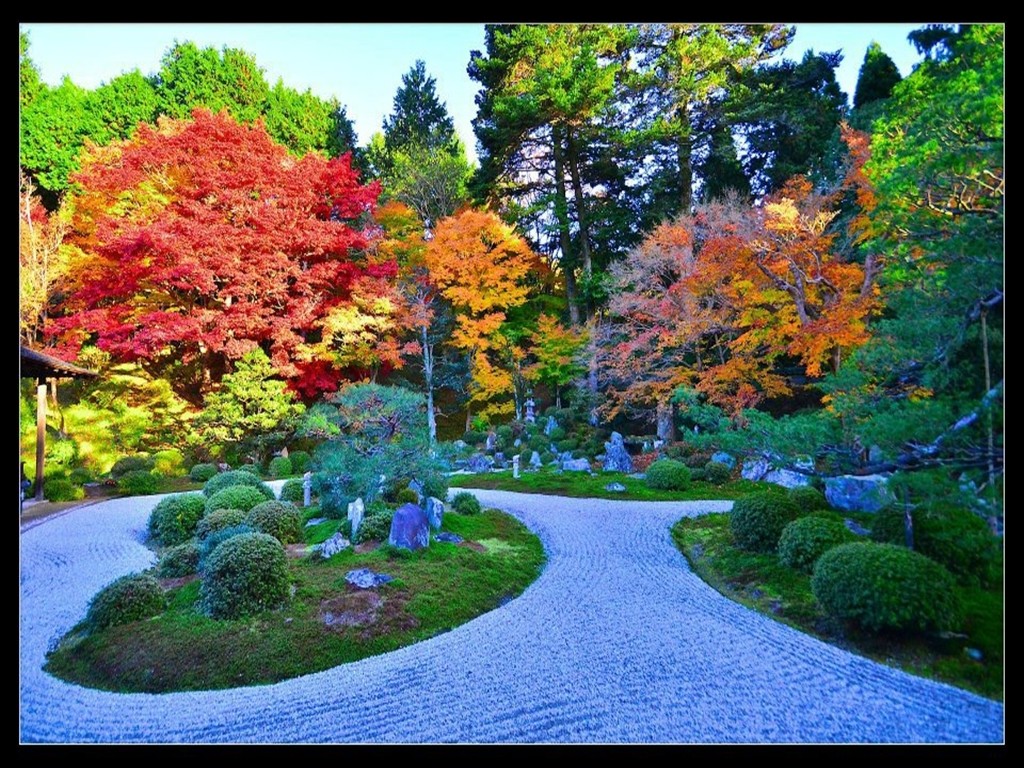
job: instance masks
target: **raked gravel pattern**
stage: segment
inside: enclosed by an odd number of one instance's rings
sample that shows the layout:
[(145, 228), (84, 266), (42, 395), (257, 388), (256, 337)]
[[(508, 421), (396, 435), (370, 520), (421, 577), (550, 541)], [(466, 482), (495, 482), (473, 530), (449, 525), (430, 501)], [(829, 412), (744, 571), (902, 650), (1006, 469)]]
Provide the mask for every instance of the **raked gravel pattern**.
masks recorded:
[(83, 617), (92, 594), (115, 577), (152, 565), (155, 557), (143, 544), (148, 513), (159, 497), (111, 500), (49, 519), (22, 532), (20, 539), (20, 732), (22, 743), (617, 743), (1003, 743), (1003, 704), (880, 665), (820, 642), (725, 599), (695, 576), (671, 541), (669, 526), (681, 516), (728, 510), (732, 502), (637, 502), (562, 498), (475, 490), (482, 503), (509, 511), (539, 535), (549, 556), (542, 574), (520, 597), (448, 633), (397, 651), (269, 686), (169, 694), (114, 694), (63, 683), (42, 671), (47, 648)]

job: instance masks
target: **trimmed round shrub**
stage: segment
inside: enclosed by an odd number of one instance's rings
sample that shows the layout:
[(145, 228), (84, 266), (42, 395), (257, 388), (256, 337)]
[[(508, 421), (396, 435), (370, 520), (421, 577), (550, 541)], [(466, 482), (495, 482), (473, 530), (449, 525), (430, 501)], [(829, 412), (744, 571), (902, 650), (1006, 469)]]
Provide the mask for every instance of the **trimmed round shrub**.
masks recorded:
[(68, 479), (73, 483), (77, 485), (82, 485), (94, 481), (95, 477), (89, 469), (82, 467), (76, 467), (69, 472)]
[(299, 478), (293, 478), (288, 480), (283, 484), (280, 495), (281, 501), (289, 501), (300, 505), (304, 500), (304, 493), (303, 480)]
[(208, 513), (198, 522), (196, 530), (196, 536), (201, 542), (217, 531), (226, 528), (242, 524), (249, 511), (225, 507)]
[(954, 578), (944, 567), (924, 555), (896, 545), (870, 542), (853, 542), (835, 547), (822, 554), (815, 566), (811, 580), (811, 589), (817, 601), (830, 616), (872, 632), (891, 630), (943, 631), (959, 629), (961, 622), (960, 606), (956, 595)]
[(228, 539), (243, 533), (254, 533), (258, 532), (254, 527), (241, 523), (236, 525), (231, 525), (214, 531), (204, 538), (197, 541), (198, 562), (196, 571), (201, 574), (204, 570), (210, 555), (219, 544)]
[[(969, 510), (949, 505), (933, 505), (912, 511), (914, 549), (944, 566), (962, 583), (969, 585), (987, 585), (998, 580), (999, 575), (997, 566), (999, 542), (983, 519)], [(878, 542), (906, 546), (904, 510), (898, 506), (890, 506), (878, 512), (872, 528), (871, 538)]]
[(798, 486), (788, 490), (789, 498), (796, 504), (802, 515), (817, 510), (824, 510), (830, 507), (823, 493), (819, 490), (810, 486)]
[(199, 547), (194, 538), (180, 544), (168, 548), (162, 554), (157, 567), (157, 573), (162, 578), (176, 578), (190, 575), (198, 572), (199, 556)]
[(261, 533), (242, 533), (223, 541), (211, 552), (202, 575), (200, 595), (205, 611), (213, 618), (232, 619), (250, 615), (279, 606), (286, 599), (289, 587), (287, 561), (283, 545), (274, 537)]
[(43, 490), (46, 501), (57, 502), (83, 499), (85, 495), (84, 490), (81, 486), (68, 479), (59, 477), (55, 477), (44, 481)]
[(391, 526), (394, 515), (394, 510), (380, 510), (367, 515), (362, 521), (352, 542), (358, 544), (373, 540), (387, 543), (390, 535)]
[(249, 473), (260, 479), (262, 478), (262, 473), (261, 469), (258, 465), (251, 463), (247, 463), (239, 466), (237, 471)]
[(290, 457), (276, 456), (269, 461), (268, 470), (270, 476), (276, 478), (286, 477), (293, 473), (293, 466)]
[(185, 475), (185, 461), (181, 452), (175, 449), (166, 449), (153, 454), (152, 458), (154, 463), (153, 471), (165, 477), (179, 477)]
[(680, 460), (690, 469), (704, 468), (710, 460), (711, 452), (706, 451), (695, 450), (681, 456)]
[(209, 463), (198, 463), (189, 470), (189, 476), (192, 481), (204, 483), (219, 473), (215, 464)]
[(634, 470), (639, 473), (645, 473), (650, 466), (656, 461), (658, 460), (658, 454), (655, 452), (649, 452), (645, 453), (642, 453), (633, 457), (633, 462)]
[(732, 476), (732, 470), (724, 463), (713, 461), (709, 461), (704, 466), (704, 479), (709, 482), (715, 485), (721, 485), (729, 481)]
[(783, 529), (778, 542), (778, 553), (780, 561), (784, 566), (806, 573), (811, 572), (817, 559), (825, 552), (835, 546), (853, 541), (858, 538), (841, 522), (812, 515), (789, 522)]
[[(447, 476), (440, 472), (436, 472), (426, 476), (422, 482), (422, 491), (424, 498), (433, 497), (443, 501), (447, 498), (449, 487), (449, 482)], [(525, 466), (529, 456), (525, 456), (521, 461), (523, 466)]]
[(452, 500), (452, 510), (457, 513), (466, 515), (473, 514), (478, 514), (481, 510), (481, 506), (479, 501), (473, 494), (466, 492), (458, 492)]
[(652, 463), (646, 470), (646, 483), (649, 488), (663, 490), (683, 490), (688, 487), (691, 477), (690, 469), (682, 462), (672, 459), (662, 459)]
[(204, 495), (210, 497), (228, 487), (241, 485), (254, 487), (259, 489), (266, 499), (276, 498), (271, 488), (262, 482), (260, 478), (250, 472), (241, 470), (232, 470), (220, 473), (209, 479), (205, 484), (203, 490)]
[(148, 527), (150, 535), (164, 545), (169, 546), (180, 544), (195, 535), (196, 526), (205, 513), (206, 498), (200, 493), (178, 494), (165, 497), (152, 510), (149, 519)]
[(289, 453), (289, 457), (292, 467), (292, 471), (296, 474), (302, 474), (310, 470), (311, 460), (310, 454), (305, 451), (295, 451)]
[(735, 544), (746, 551), (770, 553), (775, 551), (782, 531), (788, 523), (799, 517), (799, 510), (789, 496), (773, 491), (760, 491), (740, 498), (734, 503), (730, 516), (730, 524)]
[(118, 487), (124, 493), (130, 495), (148, 495), (156, 493), (158, 488), (158, 476), (146, 470), (132, 470), (122, 475), (118, 480)]
[(254, 486), (239, 486), (232, 486), (221, 490), (206, 500), (205, 511), (207, 515), (219, 509), (236, 509), (247, 512), (257, 505), (269, 499)]
[(136, 573), (120, 577), (101, 589), (90, 601), (86, 617), (86, 623), (91, 629), (96, 630), (150, 618), (162, 612), (166, 606), (166, 597), (157, 580), (152, 575)]
[(566, 438), (566, 430), (560, 426), (555, 426), (547, 436), (551, 443), (556, 443)]
[(299, 510), (291, 503), (273, 500), (263, 502), (252, 508), (248, 513), (243, 522), (259, 531), (273, 536), (284, 544), (294, 543), (300, 540), (302, 536), (302, 516)]
[(419, 504), (419, 495), (411, 488), (402, 488), (393, 494), (393, 501), (400, 505), (408, 503)]
[(112, 466), (109, 473), (111, 477), (117, 479), (129, 472), (134, 471), (144, 471), (149, 472), (154, 468), (155, 464), (154, 460), (150, 457), (145, 455), (136, 455), (119, 458)]
[(556, 446), (559, 453), (571, 452), (575, 451), (579, 446), (579, 441), (574, 438), (567, 438), (557, 442)]

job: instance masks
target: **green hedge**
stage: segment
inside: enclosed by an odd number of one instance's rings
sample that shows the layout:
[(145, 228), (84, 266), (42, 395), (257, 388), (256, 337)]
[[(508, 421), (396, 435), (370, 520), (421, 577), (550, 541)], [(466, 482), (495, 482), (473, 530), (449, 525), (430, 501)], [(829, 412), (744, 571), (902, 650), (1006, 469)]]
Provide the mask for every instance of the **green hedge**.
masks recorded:
[(281, 501), (289, 501), (298, 504), (304, 503), (304, 493), (303, 480), (299, 478), (293, 478), (288, 480), (283, 484), (280, 495)]
[(799, 486), (789, 490), (788, 494), (790, 498), (796, 505), (802, 514), (806, 514), (818, 510), (828, 510), (830, 507), (823, 493), (817, 489), (810, 486)]
[(220, 473), (209, 479), (204, 485), (203, 492), (208, 498), (226, 487), (241, 485), (251, 486), (259, 489), (266, 499), (271, 499), (275, 498), (273, 491), (257, 476), (249, 472), (241, 470), (233, 470)]
[(271, 477), (278, 478), (287, 477), (293, 473), (293, 466), (290, 458), (282, 456), (277, 456), (270, 460), (268, 467), (268, 472)]
[(799, 509), (787, 495), (772, 491), (761, 491), (741, 497), (735, 501), (730, 516), (730, 525), (735, 543), (742, 549), (753, 552), (774, 552), (785, 525), (799, 517)]
[(819, 557), (833, 547), (856, 540), (856, 536), (841, 522), (813, 515), (789, 522), (783, 529), (778, 542), (778, 553), (780, 561), (786, 566), (809, 574)]
[(452, 510), (457, 513), (467, 515), (480, 513), (481, 509), (480, 503), (473, 493), (465, 492), (458, 492), (452, 500)]
[(154, 462), (153, 472), (166, 477), (179, 477), (185, 475), (185, 461), (181, 452), (175, 449), (166, 449), (153, 454), (152, 458)]
[(247, 512), (257, 505), (267, 500), (266, 496), (256, 487), (239, 485), (225, 488), (210, 496), (206, 501), (205, 513), (208, 515), (216, 510), (229, 508), (241, 510)]
[(166, 547), (182, 543), (195, 535), (196, 526), (205, 513), (207, 499), (200, 493), (178, 494), (165, 497), (152, 510), (149, 518), (148, 527), (150, 535)]
[(722, 463), (714, 461), (709, 461), (704, 466), (704, 479), (709, 482), (715, 485), (722, 485), (730, 480), (732, 476), (732, 470), (726, 465)]
[(219, 530), (243, 524), (249, 510), (226, 508), (216, 510), (205, 515), (199, 522), (196, 529), (196, 535), (200, 543)]
[(162, 578), (175, 578), (187, 576), (198, 572), (199, 552), (198, 544), (193, 538), (180, 544), (168, 548), (162, 554), (157, 567), (158, 575)]
[(691, 473), (689, 468), (681, 462), (673, 459), (661, 459), (654, 462), (647, 468), (645, 482), (649, 488), (661, 490), (685, 490), (689, 485), (691, 478)]
[(43, 488), (44, 496), (47, 501), (56, 502), (68, 501), (81, 499), (85, 497), (84, 488), (68, 479), (56, 477), (51, 479), (44, 481)]
[(219, 473), (216, 465), (209, 463), (198, 463), (189, 470), (189, 476), (192, 481), (204, 483)]
[(151, 457), (144, 455), (135, 455), (120, 458), (116, 461), (111, 468), (109, 473), (113, 478), (117, 479), (129, 472), (134, 471), (144, 471), (149, 472), (155, 467), (155, 461)]
[(239, 618), (277, 607), (285, 601), (289, 590), (287, 560), (283, 545), (274, 537), (261, 533), (244, 533), (232, 537), (218, 545), (209, 556), (201, 578), (200, 599), (205, 610), (212, 618), (227, 619)]
[(284, 544), (294, 543), (300, 541), (302, 537), (302, 516), (300, 512), (292, 503), (272, 500), (255, 505), (249, 512), (242, 522), (257, 530), (275, 537)]
[(288, 454), (291, 462), (292, 470), (295, 474), (303, 474), (310, 470), (311, 460), (310, 453), (303, 451), (295, 451)]
[(124, 493), (130, 495), (150, 495), (156, 493), (158, 489), (159, 481), (158, 476), (147, 470), (132, 470), (122, 474), (118, 481), (118, 487)]
[(85, 620), (90, 629), (95, 630), (149, 618), (162, 612), (166, 606), (166, 599), (163, 591), (156, 579), (148, 574), (135, 573), (118, 578), (99, 591), (90, 602)]

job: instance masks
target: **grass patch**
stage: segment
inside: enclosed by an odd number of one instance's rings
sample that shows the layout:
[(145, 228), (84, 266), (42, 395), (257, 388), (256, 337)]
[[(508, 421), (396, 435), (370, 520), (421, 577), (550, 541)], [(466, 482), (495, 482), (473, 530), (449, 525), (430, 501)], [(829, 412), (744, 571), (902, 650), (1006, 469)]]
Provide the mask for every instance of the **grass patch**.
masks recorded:
[[(486, 552), (439, 541), (416, 553), (396, 553), (384, 547), (361, 555), (347, 550), (325, 561), (316, 555), (288, 562), (294, 595), (284, 607), (239, 620), (214, 620), (198, 611), (199, 582), (195, 580), (169, 590), (168, 610), (157, 617), (84, 636), (79, 624), (47, 658), (46, 671), (67, 681), (89, 687), (120, 692), (161, 692), (216, 689), (272, 683), (390, 651), (450, 630), (520, 594), (538, 576), (546, 558), (539, 540), (515, 519), (494, 509), (476, 515), (445, 514), (443, 529), (458, 534), (468, 541), (488, 541), (495, 545)], [(395, 580), (375, 590), (360, 590), (344, 582), (345, 572), (363, 567), (393, 575)], [(323, 540), (336, 530), (341, 521), (331, 520), (303, 529), (307, 544)], [(348, 621), (327, 624), (327, 614)]]
[[(763, 488), (764, 484), (740, 479), (719, 486), (703, 481), (693, 481), (687, 489), (682, 491), (666, 491), (649, 488), (644, 481), (619, 472), (599, 472), (592, 476), (584, 472), (558, 472), (549, 466), (534, 472), (522, 472), (516, 480), (510, 471), (502, 471), (476, 474), (454, 475), (449, 478), (451, 488), (474, 488), (584, 498), (595, 498), (650, 501), (666, 501), (720, 499), (736, 499), (743, 495)], [(613, 482), (621, 483), (627, 489), (623, 492), (606, 491), (605, 486)]]
[[(893, 633), (873, 635), (840, 625), (828, 618), (817, 605), (810, 588), (810, 576), (781, 566), (776, 555), (748, 553), (734, 546), (727, 513), (680, 519), (672, 528), (673, 539), (698, 575), (722, 594), (753, 609), (825, 641), (876, 661), (898, 667), (914, 674), (948, 683), (1000, 701), (1003, 697), (1003, 589), (987, 590), (962, 587), (956, 588), (966, 610), (965, 637), (943, 637)], [(981, 650), (982, 661), (975, 661), (967, 653), (968, 648)]]

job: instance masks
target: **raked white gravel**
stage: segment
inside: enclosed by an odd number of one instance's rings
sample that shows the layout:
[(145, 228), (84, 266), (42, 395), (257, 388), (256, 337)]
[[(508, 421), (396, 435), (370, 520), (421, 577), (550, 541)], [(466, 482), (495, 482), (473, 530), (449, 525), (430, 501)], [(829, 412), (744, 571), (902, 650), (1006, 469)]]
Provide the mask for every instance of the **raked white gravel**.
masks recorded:
[(519, 598), (450, 632), (398, 651), (273, 685), (206, 692), (163, 694), (114, 694), (63, 683), (41, 670), (48, 647), (83, 617), (92, 594), (117, 576), (151, 566), (155, 557), (143, 544), (148, 513), (160, 497), (111, 500), (51, 518), (23, 531), (20, 537), (20, 737), (22, 743), (566, 743), (1003, 743), (1003, 704), (874, 663), (813, 639), (722, 597), (694, 575), (670, 539), (670, 525), (682, 516), (729, 509), (731, 502), (637, 502), (575, 499), (475, 490), (482, 503), (509, 511), (539, 535), (549, 556), (542, 575)]

